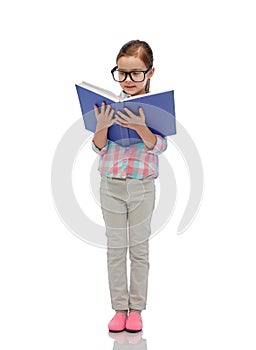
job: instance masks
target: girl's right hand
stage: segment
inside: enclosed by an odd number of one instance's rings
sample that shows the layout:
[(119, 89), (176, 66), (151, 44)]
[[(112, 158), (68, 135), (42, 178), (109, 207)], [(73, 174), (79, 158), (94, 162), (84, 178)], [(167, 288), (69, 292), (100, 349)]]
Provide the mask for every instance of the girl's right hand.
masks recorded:
[(116, 120), (116, 117), (114, 117), (114, 109), (112, 109), (110, 105), (107, 105), (103, 102), (100, 109), (99, 109), (97, 105), (94, 105), (95, 116), (96, 116), (97, 121), (96, 130), (97, 132), (106, 128), (108, 128), (113, 125)]

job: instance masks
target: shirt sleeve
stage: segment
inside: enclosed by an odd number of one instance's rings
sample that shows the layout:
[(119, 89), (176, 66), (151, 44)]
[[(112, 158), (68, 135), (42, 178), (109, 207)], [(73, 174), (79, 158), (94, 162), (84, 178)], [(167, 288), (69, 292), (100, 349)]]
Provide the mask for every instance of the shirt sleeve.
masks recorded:
[(108, 141), (105, 145), (102, 149), (98, 149), (95, 145), (93, 141), (92, 142), (92, 148), (98, 155), (102, 155), (106, 153), (108, 150)]
[(155, 135), (157, 139), (157, 141), (153, 149), (148, 149), (147, 152), (150, 153), (158, 155), (162, 153), (166, 150), (167, 146), (167, 139), (159, 135)]

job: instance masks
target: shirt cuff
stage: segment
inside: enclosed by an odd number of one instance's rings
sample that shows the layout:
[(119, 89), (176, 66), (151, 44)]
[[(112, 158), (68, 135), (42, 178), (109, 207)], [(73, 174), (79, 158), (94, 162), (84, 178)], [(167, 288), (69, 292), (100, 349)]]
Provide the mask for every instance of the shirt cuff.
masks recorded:
[(97, 154), (102, 155), (106, 153), (108, 149), (108, 141), (105, 145), (102, 149), (97, 148), (92, 140), (92, 148)]
[(166, 150), (167, 146), (167, 139), (159, 135), (155, 135), (157, 139), (157, 141), (153, 149), (148, 149), (147, 153), (158, 154), (156, 155), (160, 154)]

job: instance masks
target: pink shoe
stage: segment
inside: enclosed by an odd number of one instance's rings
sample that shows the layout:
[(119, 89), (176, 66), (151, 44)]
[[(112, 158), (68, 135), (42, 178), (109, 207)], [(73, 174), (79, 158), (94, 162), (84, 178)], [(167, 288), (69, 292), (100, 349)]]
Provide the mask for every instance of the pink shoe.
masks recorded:
[(112, 319), (109, 323), (108, 326), (109, 331), (114, 332), (121, 332), (125, 330), (126, 321), (127, 317), (122, 313), (118, 312)]
[(134, 332), (139, 332), (142, 330), (143, 326), (142, 319), (140, 315), (136, 312), (130, 312), (130, 313), (127, 319), (126, 324), (126, 331), (129, 332), (136, 333)]

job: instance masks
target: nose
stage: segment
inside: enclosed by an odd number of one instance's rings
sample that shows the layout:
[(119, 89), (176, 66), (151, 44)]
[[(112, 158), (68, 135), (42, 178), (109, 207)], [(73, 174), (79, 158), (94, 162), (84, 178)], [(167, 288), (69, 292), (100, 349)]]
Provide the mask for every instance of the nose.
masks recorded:
[(131, 78), (130, 73), (128, 73), (125, 80), (130, 82), (131, 80), (132, 82)]

